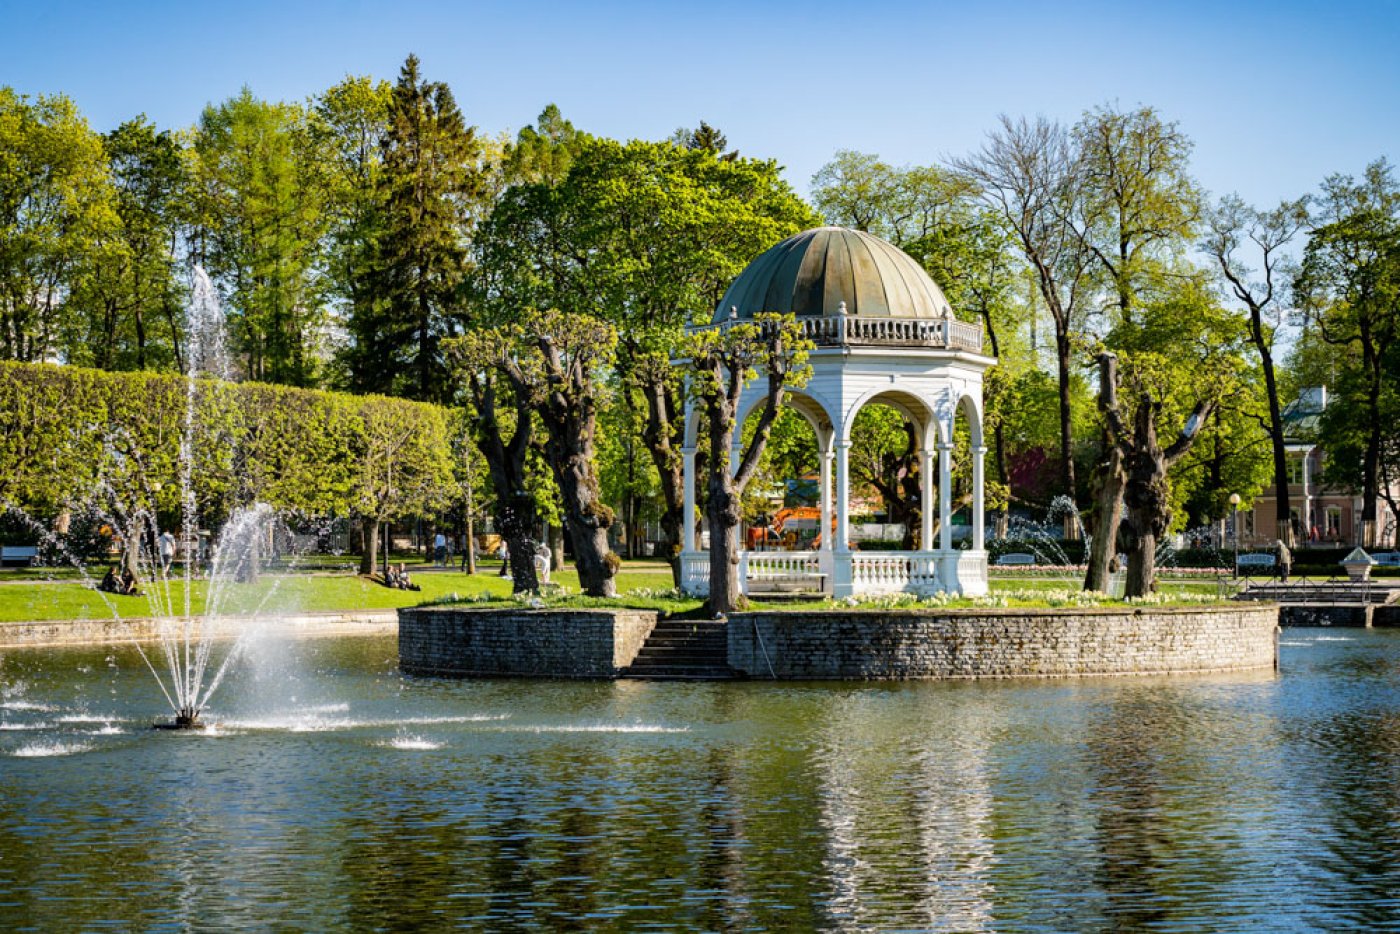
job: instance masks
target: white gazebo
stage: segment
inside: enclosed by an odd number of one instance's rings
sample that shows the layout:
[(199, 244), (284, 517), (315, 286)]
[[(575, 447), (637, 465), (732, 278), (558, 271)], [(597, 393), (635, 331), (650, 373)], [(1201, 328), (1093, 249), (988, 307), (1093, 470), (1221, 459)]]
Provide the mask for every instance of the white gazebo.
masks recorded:
[[(762, 312), (793, 313), (815, 346), (809, 358), (814, 374), (806, 387), (790, 392), (789, 402), (814, 428), (821, 462), (820, 484), (821, 544), (819, 550), (741, 552), (740, 578), (745, 593), (778, 583), (802, 584), (835, 597), (896, 592), (984, 594), (987, 590), (984, 512), (983, 374), (996, 361), (982, 353), (981, 327), (954, 320), (945, 296), (920, 265), (897, 247), (867, 233), (836, 226), (805, 231), (776, 245), (754, 260), (728, 288), (708, 328), (724, 328)], [(910, 422), (919, 441), (922, 514), (920, 551), (864, 551), (851, 549), (849, 453), (852, 427), (861, 408), (878, 402), (894, 408)], [(696, 448), (699, 411), (687, 408), (684, 452), (685, 516), (681, 560), (683, 590), (697, 594), (708, 593), (709, 554), (698, 549), (696, 526)], [(965, 417), (971, 443), (973, 486), (970, 548), (953, 547), (951, 461), (955, 423)], [(738, 424), (763, 400), (761, 380), (746, 386)], [(931, 549), (935, 474), (940, 522), (937, 547)]]

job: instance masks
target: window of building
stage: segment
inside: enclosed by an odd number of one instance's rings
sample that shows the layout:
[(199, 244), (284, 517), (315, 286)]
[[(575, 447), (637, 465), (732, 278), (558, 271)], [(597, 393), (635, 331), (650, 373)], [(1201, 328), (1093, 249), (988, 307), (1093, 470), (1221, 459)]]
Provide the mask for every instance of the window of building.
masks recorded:
[(1340, 506), (1333, 505), (1326, 508), (1326, 525), (1325, 534), (1329, 539), (1334, 538), (1339, 538), (1341, 533), (1342, 511)]
[(1290, 454), (1287, 458), (1287, 465), (1288, 481), (1291, 486), (1302, 486), (1304, 470), (1303, 472), (1304, 457)]

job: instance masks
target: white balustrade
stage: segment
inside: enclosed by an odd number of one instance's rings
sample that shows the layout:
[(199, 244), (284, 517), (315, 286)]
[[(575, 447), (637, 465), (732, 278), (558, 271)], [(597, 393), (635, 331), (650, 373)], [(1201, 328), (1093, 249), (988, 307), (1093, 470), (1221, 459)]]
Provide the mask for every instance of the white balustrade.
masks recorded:
[(704, 552), (683, 552), (680, 557), (681, 575), (681, 588), (683, 592), (696, 596), (709, 596), (709, 554)]
[(775, 551), (771, 552), (745, 552), (741, 555), (740, 572), (746, 593), (765, 591), (794, 591), (803, 590), (821, 592), (827, 592), (828, 572), (823, 570), (823, 561), (821, 553), (813, 551)]
[(746, 552), (747, 564), (747, 575), (750, 580), (781, 579), (820, 574), (819, 560), (816, 552), (776, 552)]
[[(944, 348), (981, 352), (983, 344), (982, 328), (976, 324), (936, 318), (895, 318), (880, 316), (838, 315), (816, 316), (801, 316), (797, 318), (803, 337), (819, 345), (856, 345), (863, 344)], [(727, 320), (712, 324), (695, 326), (687, 329), (692, 333), (714, 330), (724, 331), (738, 324), (752, 323), (740, 320)]]
[(884, 594), (904, 591), (909, 583), (910, 573), (909, 555), (905, 553), (856, 552), (851, 555), (853, 588), (856, 594)]
[(878, 594), (906, 592), (928, 595), (945, 590), (941, 565), (948, 557), (941, 551), (919, 551), (915, 552), (856, 552), (851, 555), (853, 588), (856, 594)]

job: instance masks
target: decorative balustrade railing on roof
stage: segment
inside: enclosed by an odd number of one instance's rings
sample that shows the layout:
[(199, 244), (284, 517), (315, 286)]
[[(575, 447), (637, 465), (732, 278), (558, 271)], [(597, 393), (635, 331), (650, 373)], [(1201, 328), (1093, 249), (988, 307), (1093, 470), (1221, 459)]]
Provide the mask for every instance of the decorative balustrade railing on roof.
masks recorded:
[[(983, 334), (979, 325), (942, 318), (898, 318), (836, 314), (823, 316), (797, 316), (803, 336), (818, 346), (882, 346), (921, 347), (982, 352)], [(734, 319), (687, 328), (690, 333), (727, 329), (737, 324), (752, 324), (750, 319)]]

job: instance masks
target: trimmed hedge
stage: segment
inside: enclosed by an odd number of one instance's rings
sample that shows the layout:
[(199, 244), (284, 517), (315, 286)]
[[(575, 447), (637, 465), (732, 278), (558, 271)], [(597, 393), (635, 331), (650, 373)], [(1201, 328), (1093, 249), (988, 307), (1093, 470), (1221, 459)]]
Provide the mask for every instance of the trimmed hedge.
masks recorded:
[[(193, 394), (198, 430), (194, 433), (192, 482), (206, 521), (217, 522), (235, 505), (261, 500), (279, 509), (322, 515), (355, 515), (384, 519), (430, 511), (456, 495), (446, 409), (441, 407), (381, 396), (361, 396), (260, 384), (196, 380)], [(115, 373), (67, 366), (0, 362), (0, 504), (11, 503), (40, 516), (85, 502), (106, 500), (127, 512), (151, 508), (167, 513), (179, 510), (180, 452), (190, 388), (183, 376), (145, 373)]]

